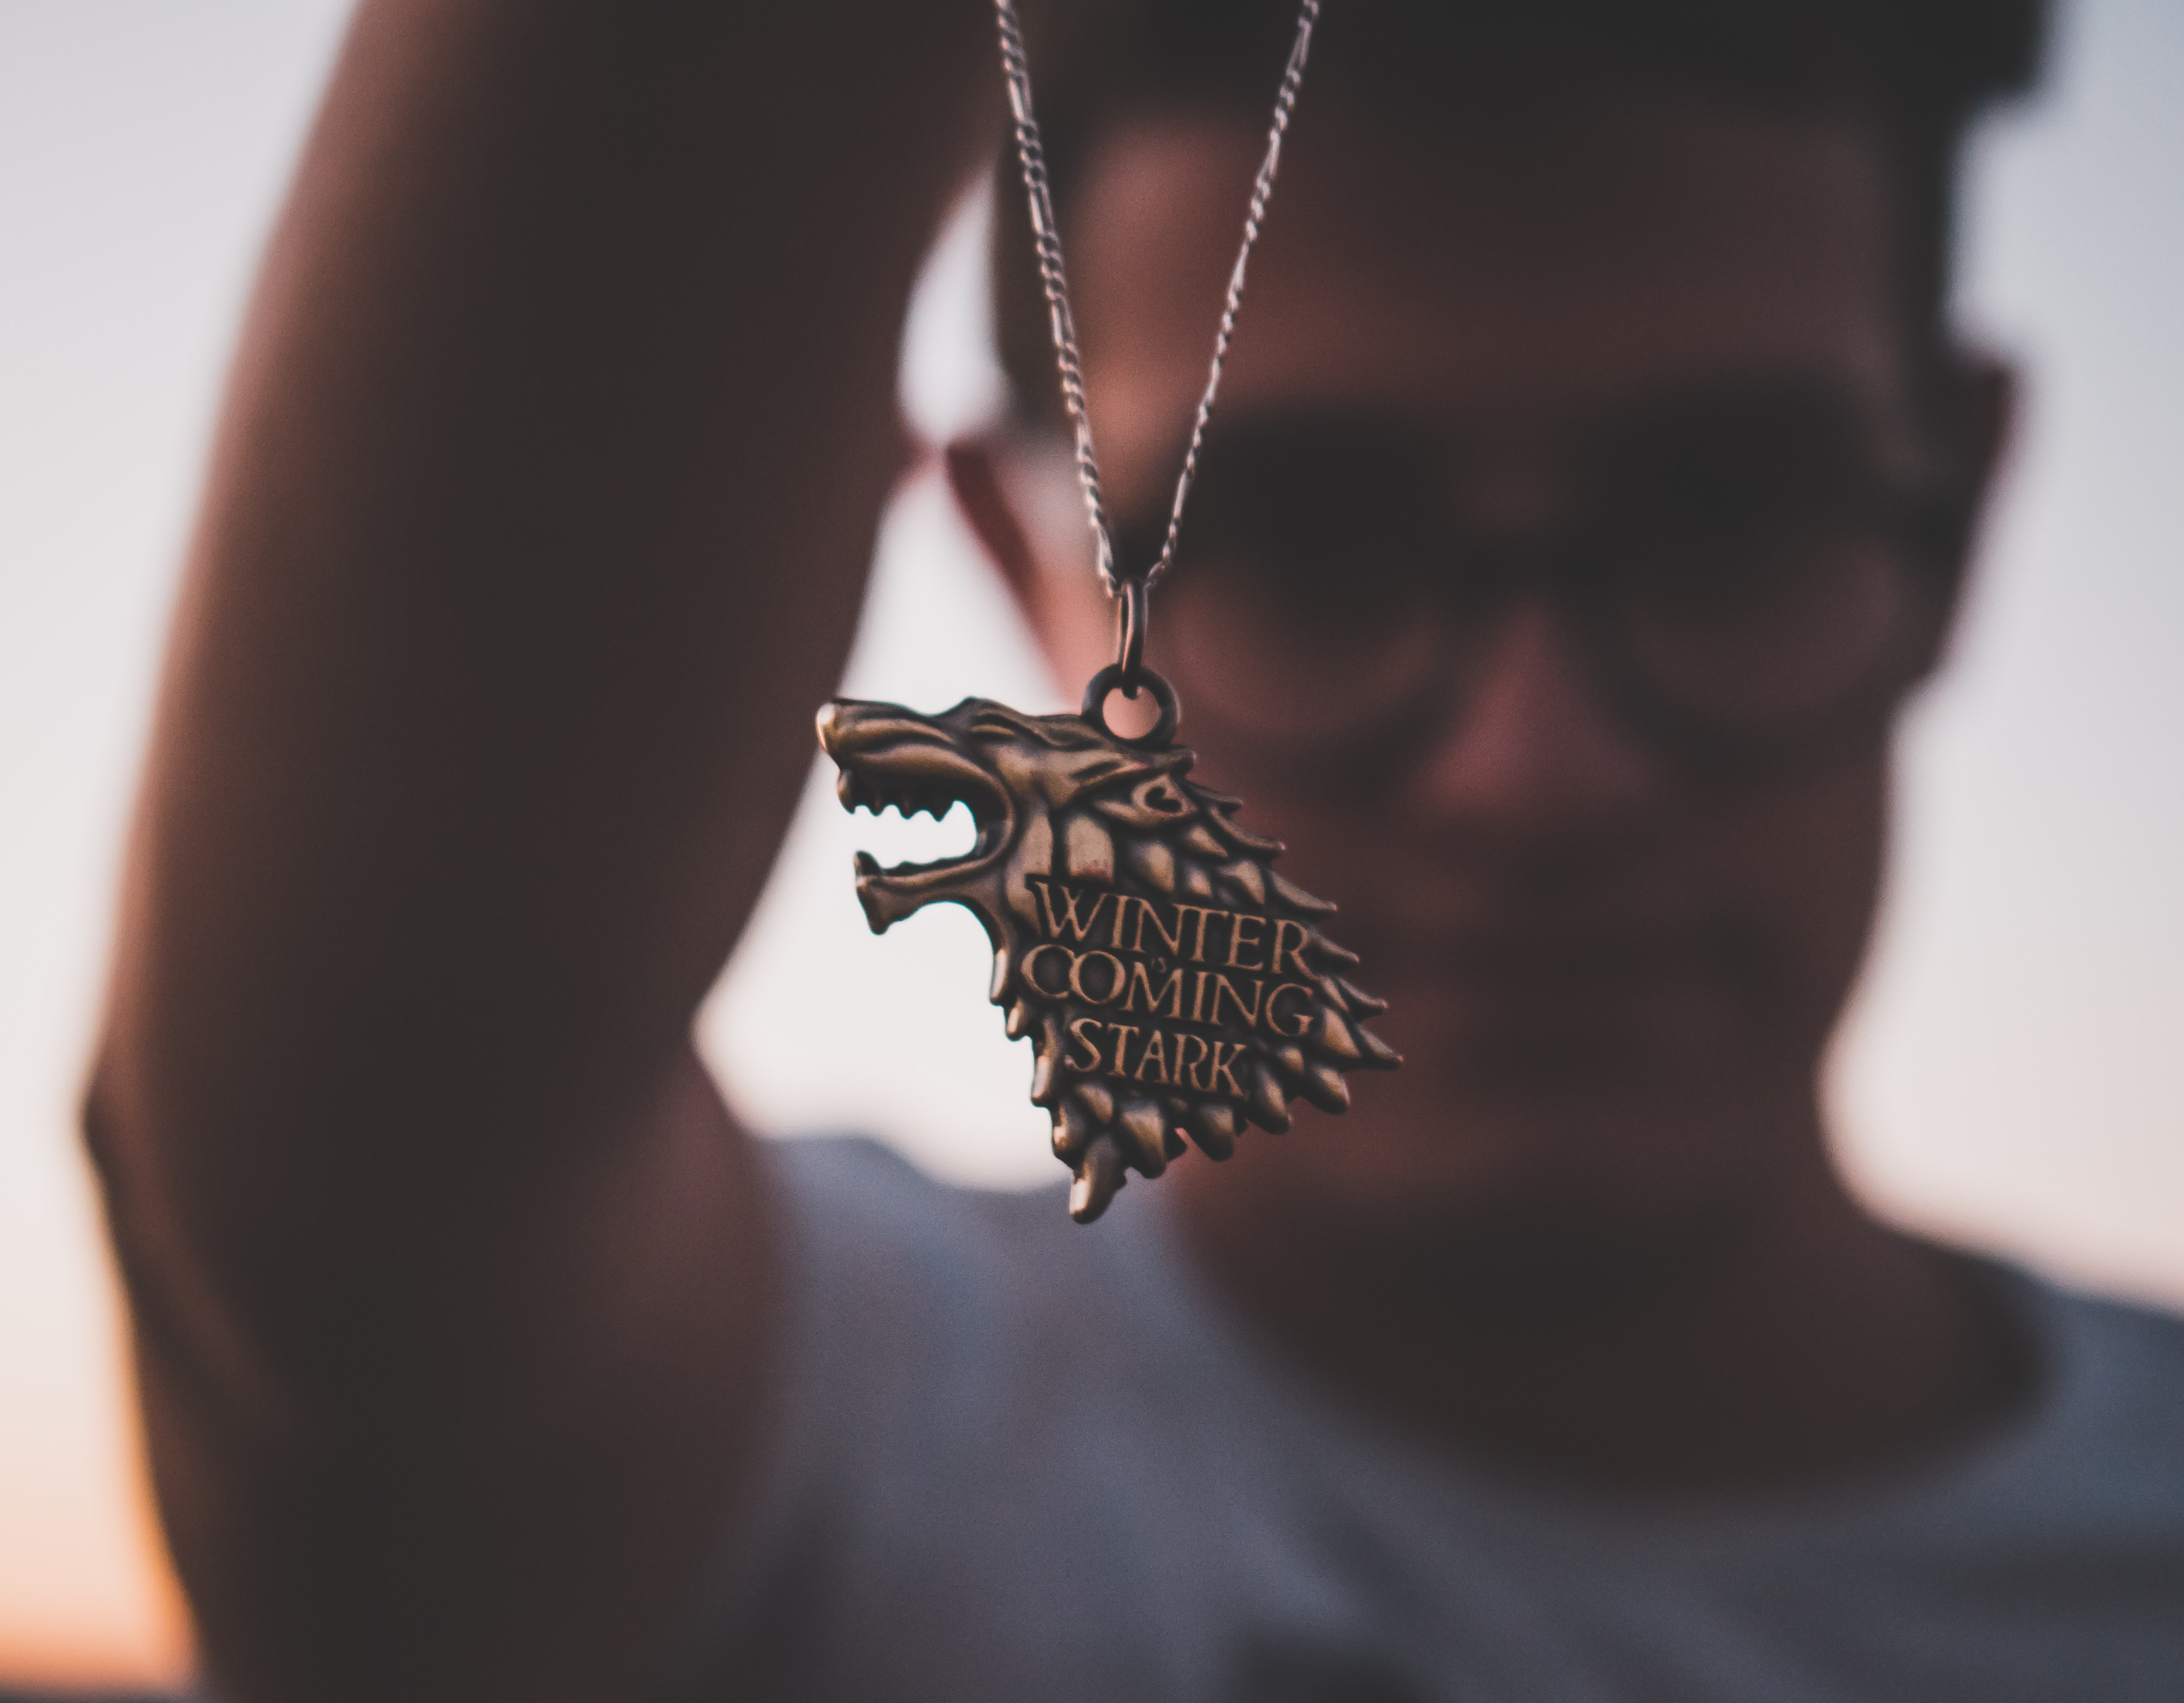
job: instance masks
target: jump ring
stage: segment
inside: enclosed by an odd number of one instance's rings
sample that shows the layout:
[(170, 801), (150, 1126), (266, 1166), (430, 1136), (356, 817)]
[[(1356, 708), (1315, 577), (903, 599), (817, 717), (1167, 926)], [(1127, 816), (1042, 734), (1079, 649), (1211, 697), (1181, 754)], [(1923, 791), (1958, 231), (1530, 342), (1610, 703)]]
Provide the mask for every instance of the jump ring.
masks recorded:
[(1147, 750), (1162, 749), (1171, 745), (1179, 721), (1180, 706), (1175, 690), (1164, 676), (1150, 668), (1139, 669), (1140, 685), (1150, 690), (1160, 713), (1154, 726), (1145, 734), (1133, 737), (1118, 735), (1107, 725), (1103, 710), (1108, 695), (1123, 686), (1123, 665), (1118, 663), (1104, 666), (1088, 683), (1080, 714), (1107, 737), (1128, 748)]

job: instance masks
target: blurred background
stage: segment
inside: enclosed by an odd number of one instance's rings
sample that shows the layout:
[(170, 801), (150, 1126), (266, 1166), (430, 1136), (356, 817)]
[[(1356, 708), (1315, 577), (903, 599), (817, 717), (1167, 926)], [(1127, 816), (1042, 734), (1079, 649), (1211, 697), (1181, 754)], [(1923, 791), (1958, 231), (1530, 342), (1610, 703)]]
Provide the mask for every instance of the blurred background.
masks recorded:
[[(1972, 155), (1959, 290), (1964, 323), (2027, 369), (2023, 426), (1953, 666), (1909, 717), (1892, 884), (1873, 963), (1830, 1067), (1840, 1149), (1864, 1192), (1894, 1216), (2105, 1288), (2184, 1305), (2184, 9), (2168, 0), (2084, 0), (2064, 10), (2046, 94), (1990, 128)], [(169, 1684), (187, 1672), (187, 1639), (137, 1466), (120, 1318), (72, 1118), (106, 951), (120, 834), (217, 394), (256, 257), (349, 8), (336, 0), (0, 0), (0, 1686)], [(934, 837), (846, 815), (815, 785), (753, 929), (704, 1015), (704, 1043), (747, 1117), (768, 1132), (853, 1127), (883, 1133), (942, 1173), (1006, 1184), (1052, 1181), (1043, 1118), (1023, 1102), (1029, 1061), (983, 1001), (988, 949), (969, 916), (944, 907), (874, 940), (850, 896), (850, 852), (933, 856)], [(928, 471), (910, 477), (888, 521), (849, 689), (937, 709), (972, 691), (1043, 710), (1063, 707)], [(930, 436), (976, 420), (997, 398), (981, 299), (983, 209), (967, 200), (934, 253), (905, 345), (905, 404)], [(824, 1036), (803, 1026), (822, 997), (836, 1009)], [(966, 847), (972, 832), (961, 808), (940, 834)], [(849, 1055), (829, 1043), (845, 1022), (862, 1038)]]

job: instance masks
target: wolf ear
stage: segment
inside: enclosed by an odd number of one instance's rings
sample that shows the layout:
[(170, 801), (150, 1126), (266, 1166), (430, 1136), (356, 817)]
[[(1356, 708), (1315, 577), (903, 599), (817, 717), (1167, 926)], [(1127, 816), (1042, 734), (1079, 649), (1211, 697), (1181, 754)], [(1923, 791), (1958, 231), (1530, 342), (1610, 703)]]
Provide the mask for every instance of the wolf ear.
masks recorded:
[(1075, 771), (1074, 777), (1080, 786), (1087, 787), (1100, 784), (1117, 774), (1131, 770), (1135, 766), (1129, 759), (1118, 755), (1112, 755), (1102, 760), (1093, 762)]
[(1007, 742), (1030, 740), (1057, 751), (1077, 751), (1105, 748), (1109, 742), (1089, 729), (1077, 717), (1064, 715), (1024, 715), (1002, 706), (976, 699), (982, 706), (966, 728), (969, 737)]

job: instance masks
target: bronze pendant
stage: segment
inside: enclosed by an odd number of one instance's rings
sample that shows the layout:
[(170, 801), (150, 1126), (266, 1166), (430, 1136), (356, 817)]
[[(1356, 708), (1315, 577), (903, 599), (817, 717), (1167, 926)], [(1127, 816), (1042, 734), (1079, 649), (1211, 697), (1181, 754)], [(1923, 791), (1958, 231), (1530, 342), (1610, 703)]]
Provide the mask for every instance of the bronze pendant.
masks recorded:
[(1195, 754), (1174, 743), (1175, 698), (1164, 681), (1144, 671), (1162, 710), (1159, 726), (1134, 740), (1107, 729), (1101, 707), (1122, 671), (1109, 667), (1093, 681), (1083, 714), (1034, 717), (978, 698), (932, 717), (893, 704), (838, 698), (818, 713), (819, 743), (840, 769), (836, 791), (844, 807), (941, 814), (962, 801), (978, 821), (977, 843), (965, 857), (886, 869), (859, 852), (855, 891), (875, 933), (934, 902), (961, 903), (980, 918), (995, 949), (990, 1000), (1007, 1011), (1006, 1032), (1035, 1046), (1031, 1100), (1052, 1113), (1054, 1150), (1075, 1176), (1068, 1210), (1079, 1223), (1097, 1219), (1131, 1170), (1157, 1177), (1189, 1138), (1213, 1160), (1226, 1160), (1246, 1123), (1285, 1132), (1295, 1095), (1330, 1113), (1347, 1109), (1346, 1070), (1395, 1067), (1399, 1055), (1362, 1025), (1385, 1008), (1346, 978), (1358, 960), (1321, 930), (1335, 907), (1291, 884), (1270, 866), (1283, 848), (1232, 820), (1241, 801), (1187, 780)]

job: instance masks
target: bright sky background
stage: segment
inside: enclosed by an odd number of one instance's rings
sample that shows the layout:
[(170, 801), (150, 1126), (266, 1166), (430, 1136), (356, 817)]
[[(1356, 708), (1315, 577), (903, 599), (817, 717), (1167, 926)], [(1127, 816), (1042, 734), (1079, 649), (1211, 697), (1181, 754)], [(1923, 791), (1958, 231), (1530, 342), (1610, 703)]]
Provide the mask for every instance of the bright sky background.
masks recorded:
[[(1956, 664), (1908, 726), (1901, 840), (1878, 954), (1834, 1064), (1832, 1090), (1846, 1158), (1869, 1194), (1895, 1213), (2109, 1285), (2184, 1302), (2184, 9), (2166, 0), (2090, 0), (2067, 18), (2048, 96), (1990, 132), (1975, 153), (1964, 256), (1966, 320), (2029, 368), (2025, 426)], [(170, 1675), (185, 1659), (180, 1626), (142, 1507), (110, 1284), (70, 1121), (104, 950), (119, 833), (140, 747), (161, 629), (242, 292), (348, 7), (340, 0), (0, 0), (0, 1679)], [(948, 1174), (1002, 1181), (1048, 1181), (1042, 1119), (1022, 1102), (1029, 1060), (983, 1001), (987, 952), (968, 916), (944, 908), (873, 940), (849, 891), (851, 849), (907, 855), (814, 791), (757, 923), (705, 1017), (705, 1041), (749, 1116), (769, 1129), (854, 1127), (888, 1133)], [(850, 689), (937, 709), (970, 692), (1060, 708), (931, 480), (912, 481), (890, 521)], [(990, 398), (972, 218), (944, 245), (922, 298), (905, 368), (913, 411), (929, 423), (962, 420)]]

